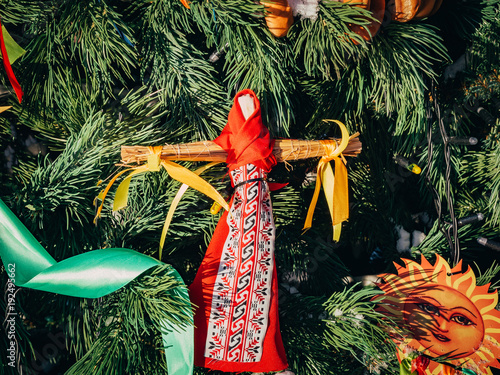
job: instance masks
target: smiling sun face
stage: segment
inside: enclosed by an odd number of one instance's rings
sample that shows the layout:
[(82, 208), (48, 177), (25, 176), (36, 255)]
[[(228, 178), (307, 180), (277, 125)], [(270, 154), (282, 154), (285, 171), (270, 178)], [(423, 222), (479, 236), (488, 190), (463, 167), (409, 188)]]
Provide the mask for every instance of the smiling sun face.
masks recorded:
[(484, 337), (484, 324), (481, 316), (475, 305), (461, 293), (452, 288), (441, 286), (426, 285), (418, 288), (406, 299), (403, 310), (404, 321), (415, 339), (431, 353), (437, 356), (443, 356), (461, 358), (471, 355), (479, 349)]
[[(500, 368), (500, 365), (496, 358), (500, 358), (500, 311), (495, 310), (498, 300), (498, 293), (488, 293), (489, 285), (477, 286), (475, 276), (470, 267), (465, 273), (461, 273), (461, 262), (452, 269), (442, 257), (438, 256), (434, 267), (422, 256), (421, 264), (404, 258), (405, 268), (396, 264), (398, 275), (392, 274), (379, 275), (385, 282), (378, 286), (386, 293), (378, 298), (378, 310), (396, 321), (402, 328), (393, 339), (402, 351), (408, 348), (421, 352), (432, 358), (447, 357), (447, 362), (455, 366), (471, 369), (479, 375), (491, 375), (490, 366)], [(440, 374), (440, 365), (432, 360), (425, 374)]]

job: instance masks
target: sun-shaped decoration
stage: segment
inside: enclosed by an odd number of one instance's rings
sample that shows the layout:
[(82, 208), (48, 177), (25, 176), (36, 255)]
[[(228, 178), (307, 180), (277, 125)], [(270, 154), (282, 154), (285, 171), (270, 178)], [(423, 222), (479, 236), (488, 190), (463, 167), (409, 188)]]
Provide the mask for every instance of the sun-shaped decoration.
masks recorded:
[(393, 339), (398, 347), (398, 357), (400, 362), (405, 359), (405, 353), (416, 351), (431, 359), (438, 359), (451, 365), (447, 366), (431, 360), (425, 371), (425, 375), (437, 375), (455, 373), (454, 368), (462, 369), (464, 373), (471, 373), (470, 370), (479, 375), (492, 375), (490, 367), (500, 368), (500, 362), (496, 359), (500, 357), (500, 311), (495, 309), (498, 302), (498, 292), (489, 293), (489, 284), (477, 287), (474, 273), (469, 266), (466, 272), (462, 272), (462, 261), (452, 269), (442, 257), (438, 256), (433, 266), (422, 255), (421, 264), (412, 260), (404, 259), (405, 267), (395, 263), (398, 274), (387, 274), (379, 275), (385, 282), (378, 284), (384, 293), (377, 298), (378, 310), (396, 322)]

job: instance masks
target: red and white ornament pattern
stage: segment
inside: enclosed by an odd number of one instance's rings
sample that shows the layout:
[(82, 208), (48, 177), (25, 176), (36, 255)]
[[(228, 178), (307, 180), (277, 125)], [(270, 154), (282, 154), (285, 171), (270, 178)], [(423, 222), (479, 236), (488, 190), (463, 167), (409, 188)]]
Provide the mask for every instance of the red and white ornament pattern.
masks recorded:
[[(206, 357), (223, 361), (238, 362), (256, 362), (261, 359), (264, 339), (268, 325), (268, 316), (270, 304), (272, 274), (274, 266), (274, 245), (275, 229), (268, 186), (265, 181), (260, 180), (246, 183), (236, 188), (230, 211), (227, 217), (229, 233), (225, 242), (214, 288), (205, 352)], [(244, 181), (265, 178), (267, 173), (251, 164), (232, 170), (231, 175), (234, 185)]]

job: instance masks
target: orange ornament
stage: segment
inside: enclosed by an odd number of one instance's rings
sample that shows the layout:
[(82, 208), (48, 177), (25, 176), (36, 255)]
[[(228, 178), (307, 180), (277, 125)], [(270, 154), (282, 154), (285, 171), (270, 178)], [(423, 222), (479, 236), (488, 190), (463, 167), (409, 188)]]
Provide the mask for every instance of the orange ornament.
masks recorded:
[(415, 19), (422, 19), (430, 16), (436, 13), (438, 9), (439, 9), (441, 5), (443, 0), (423, 0), (423, 4), (418, 11), (414, 18)]
[(415, 19), (419, 19), (427, 17), (432, 11), (434, 8), (435, 4), (435, 0), (421, 0), (421, 3), (415, 15), (414, 16)]
[[(364, 26), (349, 24), (349, 28), (354, 32), (362, 37), (366, 41), (370, 40), (376, 35), (379, 30), (384, 16), (385, 10), (385, 0), (365, 0), (361, 1), (347, 0), (343, 0), (344, 3), (355, 3), (352, 5), (358, 6), (371, 11), (372, 15), (375, 20), (371, 20), (370, 24)], [(359, 44), (355, 41), (352, 41), (356, 44)]]
[(405, 22), (409, 21), (414, 18), (420, 8), (422, 2), (426, 0), (389, 0), (387, 4), (387, 8), (391, 15), (391, 19), (395, 21)]
[(426, 283), (420, 286), (416, 286), (406, 298), (403, 310), (404, 322), (417, 341), (434, 357), (445, 355), (460, 358), (472, 355), (480, 348), (484, 338), (484, 322), (478, 309), (471, 300), (459, 291), (451, 287), (434, 283)]
[(443, 1), (444, 0), (435, 0), (435, 4), (433, 9), (428, 16), (431, 16), (436, 13), (439, 9)]
[[(476, 277), (470, 266), (463, 272), (461, 260), (453, 269), (441, 256), (436, 255), (436, 261), (433, 266), (423, 255), (420, 263), (407, 259), (403, 259), (405, 266), (396, 264), (397, 274), (387, 274), (379, 275), (383, 281), (379, 286), (384, 294), (376, 298), (378, 305), (377, 310), (391, 318), (397, 323), (392, 334), (392, 338), (398, 348), (396, 353), (400, 361), (404, 360), (404, 354), (409, 350), (420, 352), (431, 359), (429, 365), (424, 371), (424, 375), (453, 375), (455, 371), (454, 367), (471, 370), (478, 375), (492, 375), (490, 367), (500, 368), (500, 327), (500, 311), (495, 309), (498, 303), (498, 292), (489, 292), (489, 284), (476, 286)], [(432, 359), (446, 360), (446, 366)]]
[(267, 0), (260, 3), (264, 6), (266, 10), (266, 14), (265, 18), (267, 26), (272, 34), (276, 37), (284, 37), (287, 33), (293, 23), (293, 19), (292, 10), (287, 1), (288, 0)]
[(389, 0), (387, 4), (387, 8), (391, 15), (391, 19), (400, 22), (406, 22), (413, 19), (417, 20), (428, 17), (436, 13), (441, 5), (443, 0)]

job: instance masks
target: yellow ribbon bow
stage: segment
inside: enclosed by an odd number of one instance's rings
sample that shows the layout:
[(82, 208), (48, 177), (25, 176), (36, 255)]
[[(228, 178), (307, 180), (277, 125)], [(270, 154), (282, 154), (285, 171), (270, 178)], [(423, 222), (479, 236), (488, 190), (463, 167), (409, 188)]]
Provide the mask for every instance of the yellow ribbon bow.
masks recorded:
[(113, 206), (113, 211), (117, 211), (127, 206), (128, 198), (128, 192), (131, 179), (135, 175), (149, 171), (159, 171), (161, 167), (165, 168), (172, 178), (201, 192), (220, 204), (224, 209), (229, 210), (229, 205), (214, 187), (200, 177), (195, 173), (184, 167), (171, 161), (161, 159), (161, 154), (163, 146), (157, 146), (153, 147), (149, 147), (150, 153), (146, 164), (121, 171), (114, 176), (103, 191), (98, 196), (102, 201), (98, 209), (94, 222), (100, 216), (106, 195), (118, 177), (130, 171), (128, 176), (121, 182), (116, 191)]
[[(342, 153), (348, 144), (349, 140), (349, 134), (344, 124), (336, 120), (330, 120), (336, 123), (340, 127), (342, 136), (339, 146), (335, 141), (326, 140), (321, 142), (326, 151), (326, 155), (321, 158), (318, 164), (315, 190), (308, 211), (303, 231), (308, 230), (312, 225), (312, 220), (322, 184), (327, 201), (332, 219), (334, 241), (338, 241), (340, 237), (341, 227), (341, 223), (348, 219), (349, 213), (348, 188), (347, 169), (343, 160)], [(335, 176), (329, 162), (333, 160), (335, 164)]]

